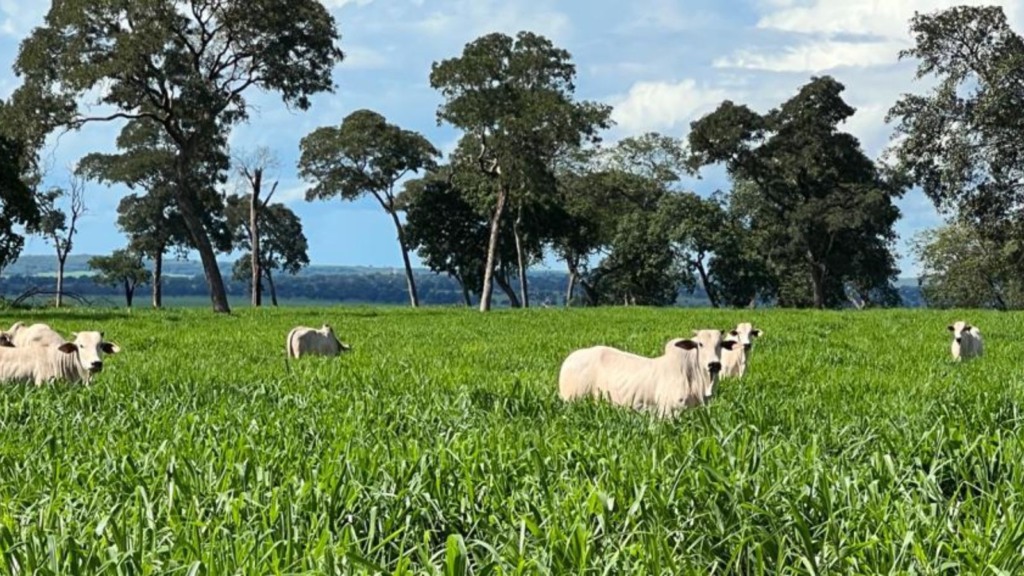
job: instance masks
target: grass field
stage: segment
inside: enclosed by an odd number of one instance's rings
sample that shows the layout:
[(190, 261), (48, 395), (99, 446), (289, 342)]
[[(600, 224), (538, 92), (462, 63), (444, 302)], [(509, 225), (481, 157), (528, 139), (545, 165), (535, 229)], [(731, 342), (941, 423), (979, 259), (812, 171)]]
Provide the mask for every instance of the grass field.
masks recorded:
[[(983, 312), (895, 311), (836, 312), (625, 309), (497, 311), (484, 315), (473, 311), (355, 307), (240, 310), (228, 318), (200, 310), (0, 313), (3, 328), (15, 319), (45, 321), (62, 331), (100, 328), (124, 349), (89, 388), (62, 384), (39, 388), (10, 385), (0, 388), (0, 547), (5, 572), (44, 574), (588, 574), (1014, 574), (1024, 570), (1024, 455), (1022, 432), (1021, 315)], [(560, 360), (574, 348), (603, 342), (647, 355), (659, 354), (665, 340), (699, 327), (726, 327), (747, 319), (763, 329), (744, 380), (724, 382), (712, 404), (667, 422), (597, 403), (563, 404), (556, 395)], [(355, 351), (342, 358), (304, 358), (285, 371), (282, 340), (291, 325), (330, 322)], [(946, 323), (962, 316), (980, 326), (986, 339), (986, 356), (970, 363), (951, 363)]]

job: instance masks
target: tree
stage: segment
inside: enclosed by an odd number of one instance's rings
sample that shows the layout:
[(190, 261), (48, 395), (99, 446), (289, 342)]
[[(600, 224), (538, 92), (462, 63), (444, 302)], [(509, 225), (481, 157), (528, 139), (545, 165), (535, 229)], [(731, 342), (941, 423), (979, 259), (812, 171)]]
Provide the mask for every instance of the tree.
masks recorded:
[[(579, 147), (585, 141), (598, 142), (597, 130), (610, 126), (610, 106), (588, 102), (576, 103), (573, 98), (576, 69), (567, 51), (555, 47), (547, 38), (522, 30), (515, 38), (499, 33), (485, 35), (465, 45), (461, 56), (432, 63), (430, 85), (440, 91), (445, 100), (437, 110), (438, 123), (447, 122), (479, 139), (480, 149), (476, 163), (480, 170), (496, 182), (495, 202), (491, 212), (480, 311), (489, 311), (502, 219), (509, 196), (516, 190), (556, 190), (552, 167), (554, 158), (568, 148)], [(525, 272), (520, 258), (520, 277)]]
[(453, 183), (450, 167), (443, 172), (431, 172), (419, 179), (405, 181), (403, 190), (397, 199), (397, 205), (405, 214), (405, 231), (409, 249), (414, 249), (427, 267), (437, 273), (444, 273), (456, 280), (460, 286), (465, 306), (471, 306), (471, 294), (478, 294), (483, 281), (485, 261), (481, 246), (486, 246), (488, 235), (488, 223)]
[(9, 106), (0, 100), (0, 271), (17, 259), (24, 245), (24, 237), (15, 230), (19, 226), (34, 226), (39, 224), (40, 213), (29, 174), (31, 165), (28, 143), (16, 134), (17, 120), (11, 116)]
[[(227, 169), (226, 144), (230, 128), (248, 117), (245, 93), (254, 89), (280, 92), (285, 103), (304, 110), (309, 108), (311, 94), (333, 90), (332, 69), (343, 58), (333, 17), (321, 2), (314, 0), (145, 0), (98, 3), (88, 0), (69, 0), (53, 4), (44, 21), (21, 45), (14, 71), (26, 81), (14, 94), (24, 110), (42, 110), (33, 121), (50, 128), (62, 126), (76, 128), (88, 122), (144, 118), (156, 124), (174, 146), (174, 197), (204, 267), (214, 312), (231, 311), (211, 240), (204, 227), (195, 192), (213, 184), (207, 177), (210, 171), (220, 174)], [(109, 113), (93, 116), (79, 110), (79, 100), (89, 91), (103, 87), (97, 102), (109, 108)]]
[(609, 254), (591, 275), (590, 282), (594, 287), (599, 303), (610, 304), (665, 306), (676, 303), (680, 285), (693, 286), (693, 279), (679, 266), (669, 238), (668, 230), (658, 222), (656, 216), (638, 211), (623, 215), (619, 221)]
[[(163, 259), (168, 250), (176, 249), (178, 258), (185, 258), (190, 250), (195, 248), (191, 233), (175, 201), (176, 194), (188, 193), (191, 197), (190, 201), (199, 207), (201, 223), (215, 251), (224, 253), (231, 250), (231, 238), (224, 215), (224, 203), (220, 193), (208, 183), (186, 192), (176, 191), (175, 171), (177, 151), (165, 132), (154, 122), (143, 119), (130, 121), (117, 139), (116, 144), (123, 152), (119, 154), (92, 153), (86, 156), (79, 162), (76, 172), (88, 178), (108, 184), (122, 183), (134, 190), (142, 190), (144, 194), (129, 194), (120, 201), (118, 208), (118, 227), (129, 236), (129, 246), (153, 261), (153, 307), (162, 307), (162, 279)], [(206, 167), (207, 173), (197, 180), (211, 182), (217, 181), (216, 167)]]
[[(273, 306), (278, 306), (277, 292), (273, 277), (273, 270), (281, 270), (294, 276), (304, 267), (309, 265), (307, 239), (302, 230), (301, 220), (284, 203), (267, 204), (261, 208), (262, 217), (259, 232), (259, 265), (263, 279), (267, 280)], [(240, 281), (253, 281), (251, 266), (252, 261), (253, 247), (250, 243), (252, 236), (249, 219), (251, 199), (248, 195), (242, 196), (233, 195), (228, 198), (227, 211), (229, 225), (234, 232), (237, 245), (240, 249), (246, 251), (235, 263), (233, 270), (233, 278)]]
[(130, 249), (117, 249), (109, 256), (96, 256), (89, 259), (88, 264), (89, 268), (97, 272), (93, 279), (97, 284), (111, 286), (123, 285), (127, 308), (131, 308), (136, 287), (149, 281), (150, 273), (143, 264), (141, 252)]
[(715, 198), (702, 198), (691, 192), (676, 193), (664, 196), (659, 212), (660, 217), (669, 231), (668, 236), (676, 250), (679, 258), (683, 260), (691, 276), (696, 272), (712, 307), (719, 308), (721, 302), (717, 284), (712, 280), (710, 264), (715, 254), (723, 249), (723, 244), (733, 240), (725, 234), (727, 215), (721, 204)]
[(419, 302), (408, 252), (409, 248), (398, 212), (395, 187), (399, 180), (408, 174), (436, 168), (436, 160), (441, 154), (426, 138), (417, 132), (406, 130), (387, 122), (383, 116), (371, 110), (361, 109), (346, 116), (339, 127), (319, 127), (300, 141), (301, 156), (298, 164), (300, 176), (317, 182), (306, 194), (307, 201), (322, 200), (339, 196), (345, 200), (355, 200), (367, 194), (371, 195), (391, 218), (395, 227), (404, 265), (411, 306), (417, 307)]
[[(73, 248), (74, 237), (77, 231), (78, 220), (86, 211), (84, 199), (84, 181), (76, 176), (72, 176), (68, 190), (53, 188), (42, 194), (39, 202), (41, 214), (38, 224), (26, 228), (29, 232), (40, 235), (55, 248), (58, 265), (56, 284), (55, 307), (59, 308), (63, 305), (64, 282), (64, 272), (67, 259)], [(58, 207), (56, 202), (65, 197), (69, 200), (66, 210)]]
[(261, 197), (265, 170), (278, 165), (268, 148), (261, 147), (248, 157), (239, 157), (236, 161), (236, 168), (247, 184), (250, 190), (248, 194), (249, 204), (248, 229), (250, 252), (250, 269), (251, 303), (254, 308), (262, 304), (262, 272), (259, 259), (257, 255), (262, 253), (260, 246), (260, 232), (259, 228), (261, 217), (277, 187), (278, 181), (274, 181), (265, 197)]
[(940, 227), (919, 232), (913, 239), (912, 250), (921, 267), (919, 282), (923, 298), (929, 307), (944, 308), (994, 308), (1000, 310), (1021, 309), (1024, 305), (1024, 286), (1018, 272), (1021, 263), (1015, 261), (1017, 254), (1012, 246), (1000, 245), (982, 236), (971, 226), (963, 222), (953, 221)]
[(1024, 204), (1024, 151), (1019, 144), (1024, 138), (1024, 122), (1019, 111), (1024, 97), (1024, 38), (1011, 29), (1001, 6), (976, 7), (962, 6), (926, 14), (915, 13), (909, 26), (915, 45), (900, 52), (900, 58), (918, 59), (917, 78), (933, 77), (937, 82), (925, 95), (904, 94), (888, 112), (886, 122), (896, 121), (892, 147), (887, 151), (897, 168), (914, 180), (941, 212), (974, 224), (975, 231), (998, 244), (1010, 246), (1018, 254), (1012, 260), (1024, 263), (1024, 220), (1020, 209)]
[[(752, 208), (760, 223), (774, 229), (772, 249), (776, 251), (776, 262), (786, 264), (789, 273), (778, 277), (788, 279), (806, 279), (810, 294), (807, 303), (819, 309), (844, 301), (843, 284), (854, 277), (864, 285), (879, 286), (891, 283), (897, 272), (893, 263), (890, 248), (895, 239), (894, 225), (900, 214), (893, 201), (904, 193), (901, 179), (888, 179), (863, 152), (855, 137), (836, 128), (855, 111), (840, 98), (845, 86), (828, 76), (812, 78), (794, 97), (762, 116), (745, 107), (726, 100), (713, 112), (692, 123), (689, 138), (691, 168), (723, 163), (733, 178), (749, 182), (753, 191)], [(862, 251), (878, 252), (869, 261), (879, 266), (856, 266), (853, 256)]]

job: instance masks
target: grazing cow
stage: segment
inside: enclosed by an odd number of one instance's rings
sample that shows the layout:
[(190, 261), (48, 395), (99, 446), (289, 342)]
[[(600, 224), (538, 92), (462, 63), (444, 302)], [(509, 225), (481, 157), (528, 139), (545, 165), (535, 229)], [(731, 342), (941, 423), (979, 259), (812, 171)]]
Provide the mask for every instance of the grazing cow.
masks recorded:
[(120, 352), (120, 346), (103, 340), (103, 332), (89, 331), (74, 334), (74, 340), (55, 346), (0, 347), (0, 382), (32, 382), (37, 386), (56, 380), (65, 380), (69, 382), (90, 382), (92, 376), (102, 371), (104, 354), (115, 354)]
[(57, 346), (66, 342), (66, 339), (48, 325), (42, 323), (38, 323), (26, 326), (19, 322), (14, 325), (7, 333), (11, 335), (11, 342), (14, 347), (22, 347), (31, 345), (36, 346)]
[(712, 394), (721, 368), (720, 349), (736, 347), (736, 342), (722, 342), (720, 330), (695, 330), (692, 339), (675, 338), (667, 342), (662, 355), (652, 358), (637, 355), (606, 346), (596, 346), (573, 351), (564, 361), (559, 372), (559, 395), (565, 402), (584, 397), (606, 398), (615, 405), (630, 406), (639, 410), (651, 410), (661, 417), (671, 417), (685, 407), (704, 404)]
[(338, 356), (342, 351), (351, 351), (351, 346), (340, 341), (336, 336), (331, 326), (324, 323), (319, 330), (310, 327), (298, 326), (292, 329), (288, 334), (286, 342), (286, 357), (299, 358), (300, 356), (311, 355)]
[(963, 321), (958, 321), (953, 324), (946, 326), (948, 330), (953, 333), (953, 340), (951, 344), (951, 353), (954, 360), (959, 361), (964, 360), (983, 355), (984, 347), (982, 336), (978, 328)]
[(722, 351), (722, 366), (721, 377), (742, 377), (745, 372), (748, 352), (752, 349), (753, 339), (762, 335), (762, 330), (753, 328), (751, 323), (745, 322), (739, 324), (725, 336), (725, 341), (734, 341), (741, 345)]

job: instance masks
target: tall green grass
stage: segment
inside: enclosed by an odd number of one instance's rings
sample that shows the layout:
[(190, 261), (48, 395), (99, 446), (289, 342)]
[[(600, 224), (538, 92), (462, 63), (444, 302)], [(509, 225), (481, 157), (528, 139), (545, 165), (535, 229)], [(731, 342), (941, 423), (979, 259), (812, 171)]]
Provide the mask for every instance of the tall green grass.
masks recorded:
[[(231, 316), (215, 316), (203, 310), (38, 312), (0, 316), (3, 328), (15, 319), (47, 322), (63, 332), (100, 328), (124, 349), (90, 387), (62, 384), (39, 388), (7, 384), (0, 389), (0, 571), (24, 574), (907, 574), (1020, 573), (1024, 568), (1024, 479), (1020, 315), (979, 312), (893, 311), (827, 312), (636, 309), (495, 311), (488, 315), (463, 310), (354, 308), (244, 309)], [(666, 340), (701, 327), (724, 327), (751, 320), (766, 333), (755, 346), (745, 380), (724, 382), (712, 404), (667, 422), (599, 403), (564, 404), (557, 398), (557, 373), (563, 357), (578, 347), (604, 343), (647, 355), (659, 354)], [(284, 337), (292, 325), (330, 323), (355, 350), (342, 358), (302, 358), (285, 371)], [(982, 327), (987, 356), (961, 365), (950, 362), (947, 323), (963, 317)]]

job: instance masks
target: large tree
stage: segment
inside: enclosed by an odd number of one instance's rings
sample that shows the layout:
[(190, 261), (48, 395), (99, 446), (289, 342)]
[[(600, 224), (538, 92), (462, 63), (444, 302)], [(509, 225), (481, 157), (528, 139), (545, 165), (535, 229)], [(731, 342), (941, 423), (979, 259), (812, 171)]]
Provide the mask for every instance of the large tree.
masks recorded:
[(942, 212), (974, 224), (978, 233), (1002, 245), (1011, 244), (1020, 254), (1024, 254), (1024, 152), (1024, 116), (1020, 115), (1024, 96), (1024, 38), (1011, 28), (1001, 6), (961, 6), (926, 14), (916, 13), (909, 26), (915, 45), (901, 52), (899, 57), (918, 59), (917, 79), (930, 78), (937, 82), (923, 94), (904, 94), (890, 110), (886, 120), (896, 122), (890, 154)]
[[(855, 112), (840, 96), (845, 86), (828, 76), (814, 78), (781, 106), (762, 115), (746, 107), (726, 100), (713, 112), (692, 123), (689, 138), (692, 168), (723, 163), (732, 177), (752, 183), (754, 212), (761, 223), (775, 230), (773, 241), (778, 261), (786, 263), (790, 277), (806, 279), (810, 298), (795, 302), (821, 308), (845, 302), (844, 285), (851, 280), (870, 286), (887, 286), (897, 273), (890, 249), (895, 239), (894, 225), (900, 214), (893, 201), (904, 192), (898, 180), (888, 179), (863, 152), (857, 138), (837, 128)], [(874, 253), (872, 258), (858, 261), (853, 257), (866, 250)], [(862, 265), (866, 260), (875, 266)]]
[[(260, 227), (258, 233), (258, 261), (262, 276), (258, 281), (266, 280), (270, 291), (272, 305), (277, 306), (278, 302), (273, 272), (279, 269), (293, 276), (310, 263), (308, 255), (308, 241), (302, 230), (301, 221), (293, 211), (283, 204), (275, 203), (261, 206)], [(251, 268), (252, 262), (253, 246), (250, 242), (253, 234), (249, 227), (251, 199), (248, 195), (238, 196), (228, 196), (227, 206), (228, 224), (233, 232), (237, 248), (245, 252), (236, 262), (233, 269), (233, 278), (240, 281), (253, 281)]]
[[(54, 248), (57, 260), (55, 307), (60, 308), (63, 304), (65, 270), (67, 259), (73, 248), (79, 220), (86, 211), (84, 195), (84, 180), (77, 176), (72, 176), (68, 190), (53, 187), (42, 194), (39, 201), (41, 216), (37, 225), (29, 226), (27, 230), (44, 238)], [(68, 199), (65, 209), (59, 206), (60, 199)]]
[(24, 237), (17, 231), (17, 227), (37, 225), (39, 221), (40, 213), (33, 189), (33, 183), (30, 173), (33, 164), (29, 145), (19, 131), (19, 120), (12, 115), (10, 107), (0, 100), (0, 271), (17, 259), (24, 245)]
[[(318, 0), (120, 0), (99, 3), (89, 0), (66, 0), (53, 3), (43, 23), (21, 45), (14, 71), (26, 81), (14, 95), (24, 110), (42, 110), (33, 121), (52, 128), (63, 126), (77, 128), (90, 121), (146, 119), (156, 124), (174, 146), (174, 198), (202, 261), (214, 311), (230, 312), (213, 245), (205, 228), (195, 191), (211, 184), (206, 172), (222, 173), (228, 166), (226, 148), (229, 129), (249, 116), (245, 94), (254, 89), (280, 92), (285, 103), (306, 110), (314, 93), (333, 90), (331, 71), (344, 56), (336, 44), (339, 35), (333, 17)], [(83, 97), (96, 89), (98, 102), (108, 111), (94, 115), (78, 107)]]
[(409, 247), (396, 203), (396, 184), (408, 174), (436, 168), (436, 160), (442, 154), (424, 136), (390, 123), (379, 113), (362, 108), (346, 116), (338, 127), (319, 127), (300, 141), (301, 156), (298, 163), (300, 176), (317, 182), (306, 194), (307, 201), (340, 197), (345, 200), (355, 200), (367, 194), (374, 198), (393, 221), (403, 260), (411, 306), (416, 307), (419, 303), (409, 255)]
[(141, 191), (124, 196), (118, 204), (118, 226), (129, 238), (129, 247), (153, 261), (152, 300), (154, 308), (162, 307), (162, 272), (164, 255), (174, 248), (179, 258), (185, 258), (196, 246), (175, 197), (183, 192), (192, 195), (191, 202), (199, 207), (201, 224), (216, 252), (230, 252), (232, 245), (231, 235), (227, 229), (222, 196), (211, 183), (217, 181), (216, 168), (206, 168), (206, 175), (198, 179), (201, 183), (193, 190), (181, 192), (175, 178), (177, 152), (173, 143), (157, 123), (144, 119), (130, 121), (117, 138), (116, 145), (123, 152), (115, 154), (95, 153), (87, 155), (79, 163), (76, 171), (89, 178), (108, 184), (125, 184), (129, 189)]
[(249, 211), (247, 232), (249, 236), (250, 256), (250, 269), (251, 305), (258, 308), (262, 303), (262, 270), (259, 256), (262, 252), (260, 246), (260, 225), (265, 211), (278, 186), (279, 181), (275, 180), (269, 187), (266, 196), (263, 196), (266, 172), (278, 164), (276, 157), (265, 147), (259, 147), (251, 154), (238, 156), (235, 161), (237, 170), (248, 190)]
[(460, 56), (433, 63), (430, 75), (430, 86), (440, 91), (445, 100), (437, 110), (438, 123), (446, 122), (480, 139), (477, 167), (496, 182), (495, 200), (490, 217), (485, 269), (480, 304), (480, 311), (489, 311), (503, 215), (512, 192), (555, 190), (553, 160), (567, 148), (578, 147), (586, 141), (599, 141), (597, 131), (610, 125), (610, 107), (602, 104), (574, 101), (576, 68), (568, 51), (556, 47), (545, 37), (523, 30), (514, 37), (499, 33), (491, 33), (466, 44)]

